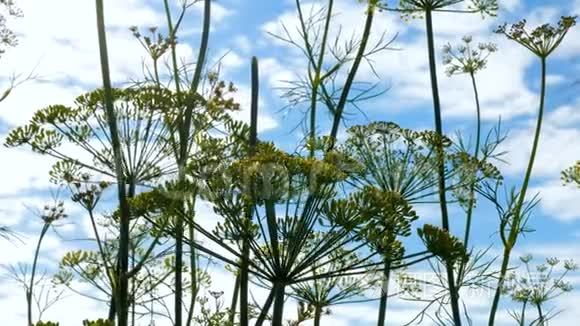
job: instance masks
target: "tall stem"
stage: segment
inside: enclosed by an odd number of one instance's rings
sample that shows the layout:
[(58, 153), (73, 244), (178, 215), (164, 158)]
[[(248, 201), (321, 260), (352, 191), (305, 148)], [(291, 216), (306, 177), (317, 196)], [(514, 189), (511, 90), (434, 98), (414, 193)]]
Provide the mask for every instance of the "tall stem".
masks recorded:
[(186, 325), (188, 326), (192, 325), (196, 299), (198, 292), (198, 280), (197, 275), (198, 271), (197, 264), (197, 258), (196, 251), (194, 246), (195, 242), (195, 231), (193, 221), (195, 218), (195, 205), (198, 191), (194, 190), (192, 205), (191, 219), (188, 225), (189, 236), (190, 246), (189, 245), (190, 253), (190, 264), (191, 294), (188, 313), (188, 317), (186, 321)]
[(314, 326), (320, 326), (321, 319), (322, 313), (322, 307), (319, 305), (318, 304), (315, 308), (314, 317)]
[[(249, 238), (250, 234), (246, 234), (243, 239), (242, 248), (242, 258), (240, 282), (240, 326), (247, 326), (249, 318), (248, 294), (249, 282)], [(251, 95), (250, 140), (249, 138), (250, 155), (254, 155), (256, 144), (257, 146), (257, 134), (258, 112), (259, 88), (259, 74), (258, 61), (256, 57), (252, 57), (251, 82), (252, 88)], [(253, 206), (249, 205), (246, 209), (246, 218), (251, 219)]]
[(119, 254), (119, 269), (117, 275), (119, 279), (116, 285), (116, 289), (117, 295), (115, 300), (119, 326), (127, 326), (128, 320), (128, 269), (130, 220), (130, 213), (126, 195), (126, 183), (123, 169), (121, 147), (116, 115), (113, 104), (112, 85), (111, 87), (110, 75), (104, 18), (103, 0), (96, 0), (96, 5), (97, 25), (101, 66), (103, 82), (105, 111), (110, 132), (111, 141), (116, 173), (118, 198), (120, 209), (120, 217)]
[[(436, 60), (434, 44), (434, 38), (432, 16), (432, 12), (430, 8), (425, 11), (426, 17), (426, 23), (428, 48), (431, 84), (434, 108), (435, 124), (436, 133), (441, 137), (443, 136), (442, 120), (441, 115), (441, 107), (439, 95), (436, 66)], [(449, 224), (446, 194), (445, 168), (444, 163), (443, 150), (442, 145), (439, 145), (438, 156), (438, 176), (439, 198), (443, 229), (449, 232)], [(458, 292), (455, 285), (453, 264), (446, 262), (447, 279), (450, 295), (450, 301), (454, 323), (457, 326), (461, 326), (461, 320), (458, 299)]]
[(26, 293), (27, 305), (27, 311), (28, 325), (31, 326), (33, 325), (32, 318), (32, 299), (34, 283), (38, 257), (42, 241), (45, 235), (49, 228), (50, 224), (45, 223), (41, 231), (37, 244), (33, 261), (31, 275), (29, 285)]
[(527, 301), (524, 301), (523, 305), (522, 306), (521, 317), (520, 322), (520, 326), (525, 326), (525, 314), (527, 305)]
[(382, 326), (386, 325), (386, 316), (388, 296), (388, 290), (390, 274), (390, 264), (391, 266), (390, 260), (385, 260), (383, 272), (383, 282), (381, 292), (378, 321), (377, 325)]
[[(479, 96), (477, 87), (475, 77), (473, 73), (470, 74), (476, 105), (477, 122), (476, 129), (476, 139), (474, 153), (474, 158), (477, 160), (479, 156), (480, 141), (481, 135), (481, 116)], [(467, 213), (466, 225), (464, 239), (464, 246), (467, 248), (469, 241), (473, 209), (474, 208), (475, 200), (474, 196), (475, 194), (475, 181), (470, 185), (469, 194), (469, 201)]]
[[(136, 304), (135, 302), (136, 298), (135, 291), (136, 293), (135, 279), (133, 276), (130, 280), (130, 292), (129, 297), (130, 295), (131, 322), (131, 326), (135, 326), (135, 321), (136, 313), (135, 308)], [(131, 269), (132, 271), (135, 266), (135, 246), (134, 244), (130, 246), (131, 264)]]
[(520, 231), (522, 215), (521, 214), (530, 180), (537, 151), (541, 132), (545, 104), (546, 86), (546, 57), (541, 57), (541, 89), (539, 110), (531, 153), (520, 193), (515, 207), (514, 208), (513, 221), (507, 242), (504, 246), (503, 258), (497, 285), (493, 300), (489, 318), (489, 326), (493, 326), (494, 324), (503, 286), (508, 269), (511, 252), (516, 243), (518, 235)]
[(168, 0), (164, 0), (164, 6), (166, 17), (168, 27), (168, 31), (172, 38), (171, 47), (171, 55), (173, 72), (173, 77), (175, 82), (176, 90), (177, 94), (180, 94), (180, 81), (179, 70), (177, 62), (176, 43), (176, 37), (171, 15), (170, 9), (169, 5)]
[(373, 23), (375, 8), (376, 4), (373, 4), (373, 1), (369, 1), (364, 29), (358, 51), (355, 57), (351, 68), (348, 74), (337, 105), (330, 136), (331, 142), (331, 150), (335, 143), (338, 132), (338, 130), (344, 109), (347, 103), (349, 94), (360, 64), (365, 54), (367, 44), (370, 36)]
[[(474, 177), (470, 185), (468, 196), (468, 205), (466, 215), (466, 222), (464, 238), (464, 244), (465, 248), (468, 248), (472, 221), (472, 217), (475, 204), (475, 198), (476, 176), (472, 176)], [(481, 139), (481, 111), (478, 91), (475, 76), (471, 71), (470, 76), (472, 83), (476, 106), (476, 137), (474, 153), (474, 158), (477, 160), (479, 156), (479, 152)], [(458, 273), (457, 287), (460, 287), (464, 272), (467, 261), (461, 261), (461, 263)]]
[(545, 324), (545, 317), (544, 315), (540, 304), (536, 304), (537, 309), (538, 313), (538, 326), (544, 326)]
[(274, 303), (272, 321), (272, 326), (283, 326), (283, 314), (285, 299), (285, 285), (282, 283), (274, 283)]
[[(175, 234), (176, 239), (175, 253), (176, 257), (175, 262), (175, 295), (174, 299), (175, 321), (175, 326), (182, 326), (182, 320), (183, 284), (182, 276), (183, 262), (183, 245), (184, 223), (182, 214), (178, 214), (176, 219)], [(180, 144), (178, 160), (178, 184), (183, 184), (186, 178), (186, 173), (185, 169), (189, 155), (191, 126), (192, 122), (193, 112), (196, 103), (192, 101), (191, 103), (187, 103), (184, 116), (178, 117), (181, 123), (179, 132), (180, 136)], [(205, 62), (209, 40), (211, 11), (211, 0), (204, 0), (204, 10), (203, 27), (200, 47), (193, 78), (189, 91), (192, 96), (197, 95)], [(186, 210), (185, 197), (181, 204), (184, 214)], [(191, 252), (192, 256), (197, 253)], [(171, 52), (175, 53), (173, 47)]]
[(234, 290), (230, 307), (230, 313), (229, 320), (230, 324), (234, 324), (236, 312), (239, 293), (240, 285), (240, 276), (239, 273), (236, 277), (234, 286)]
[(318, 95), (318, 91), (319, 85), (323, 82), (321, 79), (321, 73), (324, 62), (324, 59), (330, 24), (332, 17), (333, 6), (334, 0), (329, 0), (328, 4), (327, 13), (325, 20), (325, 25), (322, 40), (320, 47), (320, 52), (317, 64), (315, 68), (316, 69), (314, 77), (312, 81), (312, 89), (310, 109), (310, 139), (311, 143), (310, 152), (310, 156), (314, 157), (315, 151), (314, 144), (316, 136), (316, 114)]

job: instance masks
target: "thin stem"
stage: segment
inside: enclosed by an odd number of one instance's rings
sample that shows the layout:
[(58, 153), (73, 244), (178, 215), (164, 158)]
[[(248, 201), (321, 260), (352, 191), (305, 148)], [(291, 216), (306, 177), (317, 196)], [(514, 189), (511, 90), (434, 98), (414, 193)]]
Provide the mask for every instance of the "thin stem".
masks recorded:
[[(245, 235), (243, 240), (242, 249), (240, 288), (240, 326), (247, 326), (249, 321), (248, 287), (249, 279), (250, 242), (248, 238), (251, 235)], [(254, 154), (257, 143), (258, 104), (259, 94), (259, 74), (258, 61), (256, 57), (252, 57), (251, 82), (252, 86), (251, 101), (251, 107), (250, 140), (249, 138), (250, 155)], [(250, 204), (246, 209), (246, 218), (251, 219), (253, 209)]]
[[(475, 77), (473, 73), (470, 74), (476, 105), (477, 122), (476, 131), (476, 139), (474, 153), (474, 158), (477, 160), (479, 156), (480, 141), (481, 135), (481, 116), (479, 96), (477, 87)], [(467, 249), (468, 246), (471, 226), (473, 207), (474, 208), (475, 201), (474, 197), (475, 193), (475, 180), (470, 186), (469, 197), (469, 201), (467, 213), (467, 218), (464, 239), (464, 245)]]
[(544, 326), (545, 324), (545, 317), (542, 310), (541, 305), (542, 304), (538, 304), (540, 303), (536, 304), (537, 309), (538, 313), (538, 326)]
[(233, 325), (235, 320), (235, 316), (236, 312), (238, 299), (240, 286), (240, 277), (239, 272), (236, 276), (234, 287), (234, 291), (232, 297), (232, 301), (230, 306), (230, 310), (229, 323)]
[[(103, 262), (102, 263), (106, 271), (107, 276), (112, 288), (114, 287), (114, 282), (113, 275), (111, 275), (112, 269), (109, 265), (103, 245), (103, 243), (100, 237), (95, 220), (93, 212), (93, 208), (87, 208), (87, 209), (91, 223), (97, 244), (100, 256)], [(111, 294), (114, 296), (114, 293)]]
[[(182, 311), (183, 289), (182, 271), (183, 267), (183, 242), (184, 224), (183, 217), (180, 213), (176, 219), (175, 234), (176, 238), (175, 255), (175, 294), (174, 298), (175, 322), (176, 326), (182, 326)], [(183, 184), (186, 178), (186, 172), (185, 170), (190, 147), (190, 138), (193, 110), (196, 103), (193, 101), (187, 104), (185, 111), (185, 116), (183, 120), (179, 117), (181, 123), (179, 132), (180, 144), (180, 150), (178, 160), (178, 184)], [(197, 95), (200, 82), (206, 57), (209, 40), (211, 12), (211, 0), (204, 0), (204, 10), (203, 27), (199, 52), (193, 79), (189, 91), (192, 96)], [(182, 201), (181, 206), (185, 210), (185, 201)], [(194, 255), (197, 253), (193, 252), (190, 254)]]
[[(316, 136), (316, 114), (318, 95), (318, 90), (319, 86), (323, 81), (321, 78), (321, 73), (323, 65), (330, 24), (332, 17), (333, 6), (334, 0), (329, 0), (328, 5), (322, 41), (320, 47), (320, 52), (317, 64), (315, 68), (316, 69), (315, 73), (314, 78), (311, 82), (312, 84), (312, 88), (310, 114), (310, 139), (311, 143), (310, 152), (310, 156), (314, 157), (315, 148), (314, 144)], [(298, 2), (296, 6), (301, 6)]]
[[(432, 16), (432, 11), (429, 9), (425, 11), (426, 17), (426, 23), (428, 47), (431, 84), (433, 100), (435, 120), (435, 125), (436, 133), (442, 138), (443, 132), (441, 114), (441, 107), (439, 95), (436, 67), (436, 61), (434, 43), (434, 38)], [(442, 143), (438, 150), (438, 173), (439, 197), (443, 229), (449, 232), (449, 223), (447, 205), (445, 179), (445, 170)], [(461, 326), (461, 320), (458, 299), (458, 292), (455, 285), (453, 266), (450, 262), (446, 262), (447, 278), (451, 300), (450, 301), (455, 326)]]
[[(475, 204), (475, 189), (477, 181), (475, 176), (474, 179), (470, 185), (468, 196), (468, 205), (466, 215), (466, 222), (464, 238), (464, 245), (467, 250), (468, 248), (469, 240), (471, 228), (472, 218), (474, 208)], [(474, 153), (474, 158), (477, 160), (479, 156), (479, 152), (481, 135), (481, 113), (479, 97), (475, 76), (471, 71), (470, 76), (474, 93), (475, 100), (476, 106), (476, 137)], [(458, 282), (457, 286), (460, 287), (461, 280), (463, 277), (463, 275), (467, 261), (463, 260), (461, 263), (458, 273)]]
[(255, 326), (262, 326), (263, 323), (267, 317), (267, 315), (273, 302), (275, 294), (275, 288), (272, 288), (263, 306), (255, 324)]
[[(191, 294), (187, 320), (185, 325), (190, 326), (193, 321), (193, 313), (195, 308), (195, 304), (197, 297), (198, 292), (197, 265), (197, 256), (195, 248), (192, 244), (195, 242), (195, 228), (193, 223), (189, 223), (188, 226), (190, 245), (189, 243), (190, 251), (190, 264)], [(197, 194), (197, 190), (195, 190), (193, 195), (192, 210), (191, 217), (191, 221), (193, 221), (195, 217), (195, 205)]]
[(379, 315), (377, 325), (380, 326), (386, 326), (386, 313), (387, 309), (388, 291), (389, 282), (390, 274), (390, 260), (385, 260), (385, 263), (383, 271), (383, 281), (381, 291), (381, 295), (379, 309)]
[(104, 17), (103, 0), (96, 0), (96, 11), (98, 36), (101, 66), (103, 82), (105, 109), (108, 125), (110, 130), (111, 142), (115, 166), (120, 214), (119, 256), (119, 269), (117, 275), (119, 279), (117, 283), (117, 294), (115, 302), (117, 307), (118, 322), (118, 326), (127, 326), (128, 320), (128, 280), (127, 276), (128, 266), (129, 244), (130, 213), (126, 195), (126, 183), (123, 168), (123, 164), (119, 133), (113, 103), (112, 87), (111, 85)]
[(523, 305), (522, 306), (521, 317), (520, 322), (520, 326), (525, 326), (525, 314), (527, 305), (527, 301), (524, 301)]
[(489, 317), (489, 326), (494, 325), (496, 315), (503, 286), (508, 268), (511, 252), (517, 240), (517, 237), (520, 232), (521, 215), (526, 193), (528, 188), (538, 147), (542, 124), (545, 104), (546, 86), (546, 58), (541, 56), (541, 89), (539, 110), (537, 120), (535, 133), (531, 153), (520, 194), (516, 206), (514, 207), (513, 222), (511, 226), (509, 237), (504, 247), (503, 259), (499, 277)]
[(366, 47), (370, 36), (374, 15), (376, 9), (373, 1), (369, 1), (364, 29), (362, 37), (357, 54), (347, 77), (338, 103), (336, 108), (336, 112), (333, 120), (333, 124), (330, 135), (331, 143), (331, 149), (333, 148), (336, 141), (339, 126), (344, 109), (347, 103), (349, 94), (360, 64), (364, 56)]
[(32, 299), (34, 283), (35, 276), (38, 258), (41, 245), (43, 239), (50, 226), (50, 223), (45, 223), (41, 231), (37, 244), (33, 261), (31, 274), (30, 281), (26, 294), (27, 304), (27, 311), (28, 325), (33, 326), (32, 317)]
[(180, 84), (179, 71), (177, 62), (176, 45), (175, 38), (176, 40), (174, 27), (172, 21), (171, 13), (169, 7), (168, 0), (164, 0), (164, 5), (166, 16), (169, 34), (172, 39), (171, 46), (171, 54), (173, 73), (173, 77), (175, 81), (176, 90), (178, 95), (180, 94)]

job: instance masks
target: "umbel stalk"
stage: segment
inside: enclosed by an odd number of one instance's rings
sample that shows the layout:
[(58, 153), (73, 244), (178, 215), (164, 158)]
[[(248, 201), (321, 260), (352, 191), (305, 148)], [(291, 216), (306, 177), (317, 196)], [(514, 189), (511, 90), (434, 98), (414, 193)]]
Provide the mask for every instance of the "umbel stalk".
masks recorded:
[[(432, 11), (429, 9), (425, 11), (428, 47), (430, 74), (434, 109), (435, 123), (435, 129), (438, 136), (442, 137), (443, 133), (441, 113), (441, 108), (438, 85), (436, 65), (436, 60), (434, 44), (434, 38), (432, 16)], [(445, 168), (442, 153), (442, 144), (438, 153), (438, 185), (439, 191), (438, 191), (441, 213), (442, 225), (443, 229), (449, 232), (449, 221), (446, 195)], [(447, 281), (449, 289), (453, 320), (456, 326), (461, 326), (461, 320), (458, 300), (459, 296), (456, 287), (453, 266), (450, 262), (446, 262)]]
[(489, 318), (489, 326), (494, 326), (496, 315), (502, 290), (505, 280), (509, 264), (512, 249), (515, 244), (518, 235), (520, 231), (521, 216), (526, 194), (529, 184), (537, 152), (542, 125), (545, 104), (546, 86), (546, 58), (541, 56), (541, 87), (540, 102), (533, 143), (529, 160), (522, 186), (514, 211), (514, 225), (511, 226), (509, 237), (504, 245), (504, 249), (501, 268), (499, 277), (493, 300)]

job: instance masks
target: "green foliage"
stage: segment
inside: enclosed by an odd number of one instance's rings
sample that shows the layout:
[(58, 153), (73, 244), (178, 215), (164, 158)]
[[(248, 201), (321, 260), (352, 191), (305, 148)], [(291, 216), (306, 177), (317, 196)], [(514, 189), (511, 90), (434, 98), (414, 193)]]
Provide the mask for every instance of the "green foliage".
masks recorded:
[(369, 124), (350, 127), (347, 132), (349, 136), (341, 150), (362, 168), (353, 170), (352, 180), (348, 182), (358, 188), (362, 188), (366, 186), (374, 186), (385, 191), (397, 193), (411, 204), (430, 200), (437, 192), (438, 179), (437, 170), (439, 152), (445, 166), (444, 177), (451, 182), (447, 185), (448, 190), (452, 190), (463, 204), (467, 201), (466, 194), (473, 183), (477, 183), (485, 179), (501, 180), (501, 175), (498, 169), (487, 161), (489, 155), (479, 160), (468, 153), (466, 149), (461, 146), (457, 146), (447, 137), (442, 137), (431, 131), (416, 131), (403, 128), (392, 122), (373, 122)]
[[(79, 174), (91, 172), (111, 177), (115, 176), (114, 165), (112, 157), (110, 132), (107, 127), (107, 120), (102, 106), (103, 90), (97, 90), (77, 97), (74, 106), (55, 105), (49, 106), (36, 112), (29, 124), (12, 130), (6, 140), (6, 146), (10, 147), (28, 145), (33, 151), (52, 156), (59, 160), (51, 173), (52, 181), (59, 183), (67, 183), (78, 181)], [(175, 106), (171, 92), (160, 89), (143, 87), (138, 89), (114, 89), (113, 95), (118, 124), (120, 129), (122, 150), (124, 157), (123, 161), (126, 178), (141, 183), (152, 181), (169, 172), (171, 168), (162, 159), (171, 151), (168, 142), (170, 135), (168, 128), (160, 127), (154, 120), (162, 120), (169, 107)], [(77, 148), (86, 152), (92, 156), (92, 161), (81, 161), (61, 148), (67, 143), (71, 143)]]
[(434, 194), (434, 188), (437, 183), (436, 166), (437, 162), (436, 158), (437, 144), (444, 144), (444, 151), (450, 155), (450, 150), (451, 141), (447, 138), (441, 139), (433, 132), (428, 131), (418, 132), (400, 127), (392, 122), (373, 122), (367, 125), (353, 126), (347, 130), (348, 138), (341, 149), (350, 157), (360, 164), (361, 170), (353, 175), (354, 183), (357, 187), (375, 186), (385, 191), (398, 192), (402, 197), (410, 202), (414, 202), (420, 199)]
[(564, 184), (576, 184), (579, 188), (580, 186), (580, 161), (577, 161), (574, 166), (568, 168), (561, 173), (561, 178)]
[[(378, 280), (368, 276), (332, 276), (328, 277), (295, 284), (291, 286), (292, 290), (291, 296), (295, 297), (301, 303), (305, 304), (300, 310), (306, 315), (310, 315), (308, 312), (316, 307), (320, 309), (342, 303), (346, 303), (353, 298), (363, 295), (368, 290), (377, 284)], [(356, 266), (360, 260), (359, 256), (346, 248), (337, 248), (327, 256), (317, 261), (311, 266), (310, 270), (313, 276), (347, 269), (351, 266)], [(316, 248), (324, 236), (322, 233), (317, 233), (308, 239), (305, 252), (309, 252)]]
[(82, 325), (85, 326), (113, 326), (115, 325), (113, 321), (103, 319), (100, 319), (92, 321), (86, 320), (84, 320)]
[(360, 192), (354, 194), (353, 199), (360, 212), (360, 220), (357, 226), (357, 234), (368, 242), (372, 249), (390, 260), (398, 260), (404, 255), (404, 249), (399, 241), (396, 239), (398, 236), (407, 237), (411, 235), (411, 223), (419, 218), (411, 206), (399, 193), (390, 191), (382, 191), (376, 188), (367, 186)]
[(423, 227), (417, 230), (418, 234), (429, 251), (443, 260), (447, 262), (452, 263), (467, 259), (467, 253), (465, 248), (459, 239), (451, 235), (446, 231), (438, 227), (426, 224)]
[(214, 298), (216, 303), (214, 309), (208, 306), (209, 299), (206, 297), (201, 297), (196, 300), (200, 303), (200, 314), (194, 317), (194, 320), (197, 325), (204, 326), (233, 326), (235, 325), (228, 320), (230, 314), (229, 309), (222, 309), (222, 304), (220, 298), (223, 292), (209, 292)]
[[(425, 11), (442, 11), (462, 13), (479, 13), (483, 17), (489, 16), (494, 17), (496, 16), (499, 9), (498, 0), (424, 0), (399, 0), (398, 7), (389, 6), (389, 1), (385, 0), (381, 0), (380, 8), (386, 10), (400, 12), (405, 19), (420, 18)], [(465, 3), (467, 4), (465, 10), (457, 6)]]
[(36, 326), (58, 326), (61, 325), (57, 322), (51, 322), (49, 321), (45, 322), (41, 321), (39, 321), (33, 325)]

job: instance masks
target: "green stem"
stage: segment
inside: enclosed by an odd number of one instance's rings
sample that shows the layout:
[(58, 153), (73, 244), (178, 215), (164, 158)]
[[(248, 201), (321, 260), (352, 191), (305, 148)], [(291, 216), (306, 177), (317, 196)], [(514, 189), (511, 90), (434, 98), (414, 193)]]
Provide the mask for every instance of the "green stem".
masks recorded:
[(533, 143), (531, 152), (522, 187), (515, 207), (514, 208), (513, 221), (507, 241), (504, 246), (503, 259), (492, 305), (489, 318), (489, 326), (493, 326), (494, 324), (503, 286), (508, 269), (511, 252), (516, 243), (518, 234), (520, 233), (521, 213), (525, 199), (526, 193), (528, 188), (539, 143), (544, 113), (546, 89), (546, 57), (541, 57), (541, 86), (540, 103)]
[[(176, 238), (175, 253), (176, 257), (175, 262), (175, 296), (174, 296), (175, 326), (182, 326), (183, 279), (182, 281), (183, 257), (183, 245), (184, 223), (182, 214), (178, 214), (176, 220), (175, 232)], [(179, 132), (180, 136), (180, 150), (178, 160), (178, 184), (183, 184), (186, 178), (186, 173), (185, 169), (189, 155), (191, 126), (192, 122), (193, 110), (196, 103), (192, 101), (191, 103), (187, 103), (184, 119), (178, 118), (181, 123)], [(211, 0), (204, 0), (204, 15), (201, 42), (193, 78), (189, 92), (194, 98), (197, 94), (205, 62), (209, 40), (211, 12)], [(181, 206), (185, 211), (185, 201), (182, 201)], [(195, 251), (190, 254), (195, 255)]]
[(255, 326), (262, 326), (262, 325), (266, 318), (274, 299), (276, 289), (272, 288), (263, 306), (255, 324)]
[(537, 309), (538, 313), (538, 326), (544, 326), (545, 324), (545, 317), (541, 308), (541, 306), (540, 304), (536, 304)]
[(32, 299), (34, 283), (35, 276), (37, 265), (38, 258), (41, 245), (43, 239), (45, 235), (49, 228), (50, 224), (45, 223), (41, 231), (37, 244), (33, 261), (31, 275), (30, 279), (29, 286), (26, 293), (27, 305), (27, 311), (28, 325), (31, 326), (33, 325), (32, 318)]
[[(177, 94), (180, 94), (180, 80), (177, 60), (176, 47), (176, 43), (174, 40), (171, 44), (171, 54), (173, 73), (173, 77), (175, 81), (176, 90)], [(169, 7), (168, 0), (164, 0), (164, 5), (167, 22), (169, 34), (175, 41), (176, 37), (174, 27), (172, 21), (171, 13)]]
[[(131, 316), (131, 326), (135, 326), (135, 321), (136, 313), (135, 308), (136, 304), (135, 302), (136, 298), (135, 295), (136, 289), (136, 285), (135, 278), (131, 276), (130, 283), (130, 288), (131, 286), (130, 294)], [(133, 244), (130, 248), (131, 256), (131, 268), (132, 270), (135, 266), (135, 247)]]
[[(479, 156), (479, 152), (481, 135), (481, 111), (480, 106), (479, 95), (476, 82), (474, 73), (472, 72), (470, 75), (475, 98), (476, 108), (476, 139), (474, 153), (474, 158), (477, 160)], [(470, 185), (468, 197), (469, 199), (468, 206), (466, 214), (466, 222), (464, 238), (464, 245), (467, 250), (469, 242), (472, 221), (472, 217), (475, 204), (475, 200), (476, 176), (474, 176), (474, 179)], [(467, 261), (462, 261), (459, 269), (458, 274), (457, 286), (460, 287), (461, 280), (464, 272)]]
[(318, 305), (315, 307), (314, 320), (314, 326), (320, 326), (321, 319), (322, 313), (322, 307)]
[(388, 296), (388, 290), (390, 274), (390, 264), (391, 266), (390, 260), (385, 260), (385, 263), (383, 271), (383, 282), (381, 291), (381, 295), (379, 309), (378, 326), (382, 326), (386, 325), (386, 316)]
[(240, 274), (236, 275), (236, 276), (233, 295), (232, 294), (232, 299), (230, 307), (230, 312), (229, 321), (231, 325), (233, 325), (235, 320), (235, 316), (237, 307), (237, 303), (239, 294), (240, 284)]
[[(315, 68), (316, 69), (314, 79), (311, 81), (312, 83), (311, 106), (310, 111), (310, 139), (311, 143), (310, 152), (310, 157), (314, 157), (315, 153), (315, 149), (314, 144), (316, 136), (316, 111), (317, 107), (318, 91), (319, 85), (323, 82), (321, 79), (321, 73), (324, 62), (324, 58), (328, 36), (329, 31), (330, 23), (332, 19), (332, 13), (334, 0), (329, 0), (325, 21), (325, 25), (322, 40), (320, 47), (320, 52), (317, 64)], [(297, 5), (299, 6), (299, 2)]]
[(526, 302), (525, 300), (522, 306), (521, 317), (520, 322), (520, 326), (525, 326), (525, 313), (527, 304), (527, 300)]
[[(242, 253), (240, 277), (240, 326), (247, 326), (249, 321), (249, 303), (248, 299), (249, 281), (250, 240), (247, 238), (251, 235), (248, 234), (244, 236), (242, 246)], [(256, 57), (253, 57), (251, 67), (251, 86), (252, 84), (251, 103), (250, 132), (249, 146), (250, 150), (250, 155), (254, 155), (257, 143), (258, 106), (259, 94), (259, 72), (258, 61)], [(252, 216), (253, 204), (246, 207), (246, 218), (251, 220)]]
[(96, 7), (97, 25), (101, 66), (103, 83), (105, 111), (109, 128), (117, 182), (118, 198), (120, 209), (120, 214), (119, 257), (119, 268), (117, 276), (119, 279), (117, 283), (117, 295), (115, 301), (117, 308), (118, 322), (118, 326), (127, 326), (128, 320), (128, 281), (127, 274), (128, 268), (130, 220), (130, 213), (126, 195), (126, 183), (123, 168), (121, 147), (116, 115), (114, 110), (112, 89), (110, 75), (104, 18), (103, 0), (96, 0)]
[[(477, 160), (479, 156), (480, 141), (481, 135), (481, 116), (479, 96), (477, 87), (475, 77), (473, 73), (470, 74), (475, 98), (476, 106), (477, 118), (476, 135), (476, 139), (474, 153), (474, 158)], [(469, 196), (469, 204), (467, 213), (467, 217), (465, 233), (464, 238), (464, 245), (467, 249), (468, 246), (471, 228), (472, 214), (475, 202), (474, 196), (475, 194), (475, 181), (470, 185)]]
[(274, 283), (274, 303), (272, 321), (272, 326), (283, 326), (283, 313), (285, 301), (285, 285), (282, 283)]
[(186, 321), (186, 325), (189, 326), (193, 323), (193, 315), (195, 307), (195, 304), (198, 292), (197, 267), (197, 257), (195, 248), (193, 245), (195, 242), (195, 231), (193, 222), (195, 218), (195, 206), (197, 195), (197, 190), (194, 190), (192, 205), (191, 219), (188, 225), (189, 236), (190, 242), (190, 268), (191, 290), (191, 294), (188, 313), (188, 317)]
[(330, 150), (334, 147), (340, 123), (344, 109), (348, 101), (348, 97), (353, 83), (359, 67), (365, 54), (366, 46), (370, 37), (376, 5), (373, 1), (369, 1), (364, 29), (362, 37), (356, 57), (355, 57), (351, 68), (346, 79), (339, 101), (336, 107), (336, 110), (330, 135), (331, 142), (331, 146)]
[[(425, 11), (426, 17), (426, 23), (428, 48), (431, 84), (434, 108), (435, 124), (436, 133), (441, 137), (443, 136), (442, 120), (441, 115), (441, 107), (439, 95), (436, 67), (436, 60), (434, 44), (434, 38), (432, 16), (432, 12), (430, 8)], [(445, 169), (442, 145), (439, 145), (438, 161), (438, 170), (439, 200), (440, 204), (443, 229), (449, 232), (449, 224), (446, 195)], [(453, 265), (446, 261), (447, 280), (450, 294), (450, 301), (454, 323), (457, 326), (461, 326), (461, 320), (458, 300), (459, 296), (455, 285)]]

